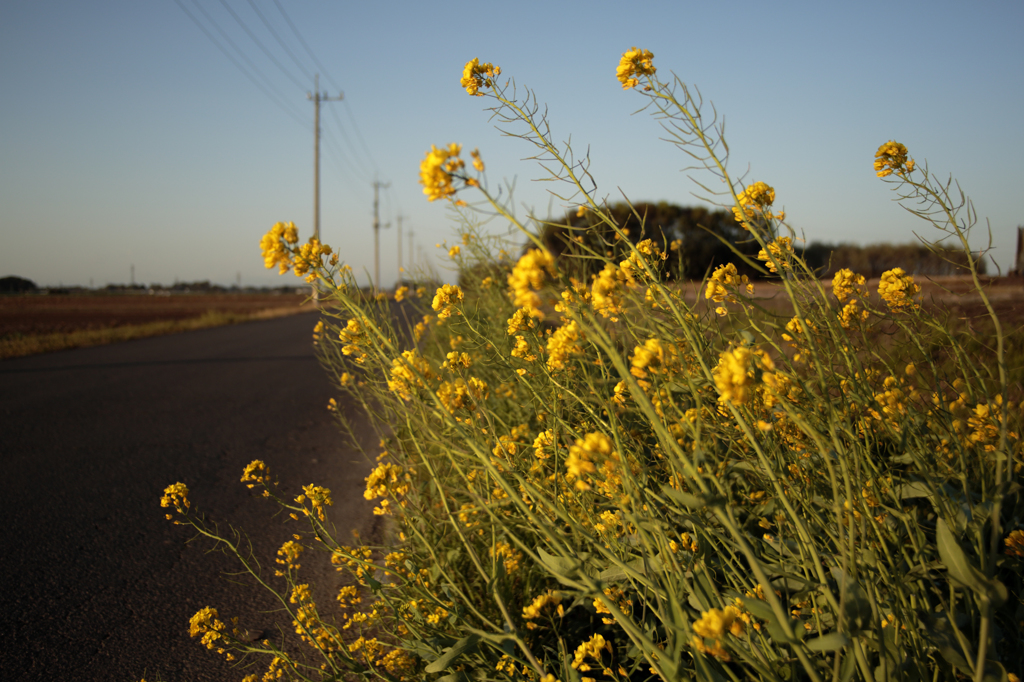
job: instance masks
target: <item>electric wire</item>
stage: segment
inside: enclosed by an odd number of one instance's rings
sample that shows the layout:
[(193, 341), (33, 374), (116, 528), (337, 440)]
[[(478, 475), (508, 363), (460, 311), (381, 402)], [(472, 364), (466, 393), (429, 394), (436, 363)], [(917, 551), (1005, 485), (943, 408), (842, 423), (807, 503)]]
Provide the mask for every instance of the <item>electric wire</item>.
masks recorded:
[(278, 69), (301, 90), (307, 87), (281, 64), (279, 60), (271, 53), (255, 35), (225, 0), (220, 0), (220, 3), (228, 12), (249, 37)]
[(280, 46), (296, 65), (304, 77), (309, 81), (313, 81), (312, 77), (306, 70), (305, 65), (302, 64), (283, 40), (253, 0), (248, 0), (248, 3), (267, 29), (275, 39)]
[[(331, 113), (344, 141), (351, 153), (351, 158), (359, 164), (364, 175), (369, 179), (373, 174), (366, 171), (363, 161), (359, 159), (359, 155), (351, 141), (349, 136), (345, 133), (345, 129), (335, 109), (331, 107)], [(371, 159), (371, 166), (374, 166)]]
[[(188, 9), (181, 0), (173, 0), (179, 7), (211, 41), (242, 73), (252, 83), (286, 114), (302, 126), (307, 124), (302, 118), (284, 103), (287, 99), (280, 93), (276, 93), (262, 83), (233, 56)], [(266, 76), (261, 73), (253, 64), (252, 68), (258, 72), (266, 81)]]
[[(306, 42), (290, 18), (279, 0), (274, 0), (275, 5), (306, 52), (330, 83), (339, 91), (343, 90), (326, 69)], [(357, 137), (367, 154), (374, 171), (379, 173), (379, 169), (358, 126), (347, 99), (341, 101), (351, 121)]]

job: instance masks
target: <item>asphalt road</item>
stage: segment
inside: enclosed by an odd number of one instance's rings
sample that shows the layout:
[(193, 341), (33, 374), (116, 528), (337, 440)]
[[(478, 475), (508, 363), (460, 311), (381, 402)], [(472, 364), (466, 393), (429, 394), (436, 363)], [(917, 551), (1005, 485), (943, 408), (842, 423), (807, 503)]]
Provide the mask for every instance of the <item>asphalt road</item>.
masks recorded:
[[(313, 353), (311, 335), (315, 314), (300, 315), (0, 362), (0, 680), (236, 680), (259, 669), (235, 669), (187, 635), (189, 617), (205, 605), (216, 606), (223, 617), (239, 616), (241, 626), (273, 634), (281, 618), (274, 601), (259, 590), (231, 583), (224, 574), (237, 566), (204, 541), (188, 542), (190, 530), (166, 521), (158, 500), (167, 484), (181, 481), (190, 487), (193, 505), (226, 528), (228, 524), (246, 529), (264, 566), (273, 566), (273, 553), (297, 526), (238, 481), (245, 464), (261, 458), (280, 476), (283, 488), (294, 496), (302, 484), (316, 483), (331, 488), (335, 503), (330, 516), (344, 539), (351, 528), (372, 535), (375, 517), (362, 497), (363, 481), (372, 465), (344, 440), (325, 405), (335, 394)], [(333, 577), (325, 562), (302, 562), (313, 580)], [(377, 439), (367, 430), (364, 442), (370, 446)]]

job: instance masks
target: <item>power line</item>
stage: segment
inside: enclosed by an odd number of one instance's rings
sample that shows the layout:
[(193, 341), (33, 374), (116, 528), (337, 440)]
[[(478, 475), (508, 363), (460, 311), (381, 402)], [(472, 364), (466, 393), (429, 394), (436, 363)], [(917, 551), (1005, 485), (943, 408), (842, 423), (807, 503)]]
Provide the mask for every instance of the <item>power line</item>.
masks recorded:
[(309, 47), (288, 15), (285, 11), (279, 0), (274, 0), (276, 6), (298, 40), (319, 70), (337, 90), (342, 91), (341, 86), (331, 77), (329, 73), (323, 66)]
[[(280, 94), (274, 92), (262, 83), (233, 56), (188, 9), (181, 0), (173, 0), (179, 7), (229, 60), (237, 68), (261, 91), (290, 117), (305, 128), (305, 124), (301, 118), (282, 101), (287, 99)], [(250, 64), (252, 69), (262, 76), (264, 80), (269, 80), (258, 69), (223, 32), (202, 8), (197, 3), (197, 6), (239, 54)]]
[(306, 86), (298, 80), (290, 71), (288, 71), (254, 34), (225, 0), (220, 0), (220, 4), (225, 8), (235, 21), (245, 32), (249, 37), (261, 50), (281, 72), (299, 88), (302, 89)]
[(270, 23), (262, 12), (255, 3), (254, 0), (248, 0), (249, 5), (261, 20), (263, 24), (290, 58), (295, 63), (299, 70), (306, 79), (311, 79), (310, 75), (306, 72), (305, 67), (297, 58)]
[[(345, 129), (336, 111), (333, 107), (331, 111), (342, 137), (343, 138), (351, 153), (351, 158), (356, 161), (358, 161), (358, 154), (349, 137), (345, 132)], [(366, 168), (360, 168), (360, 171), (369, 179), (373, 174), (366, 172)], [(371, 159), (371, 166), (374, 165)]]
[(349, 117), (352, 122), (353, 128), (356, 133), (357, 138), (360, 142), (366, 152), (375, 171), (379, 171), (367, 144), (357, 125), (356, 120), (347, 102), (343, 102), (343, 105)]
[[(342, 90), (341, 86), (335, 81), (328, 70), (326, 69), (306, 42), (284, 9), (279, 0), (273, 0), (282, 16), (306, 52), (320, 71), (337, 90)], [(351, 121), (357, 138), (366, 152), (372, 166), (375, 172), (379, 173), (379, 170), (357, 124), (347, 100), (341, 102)]]

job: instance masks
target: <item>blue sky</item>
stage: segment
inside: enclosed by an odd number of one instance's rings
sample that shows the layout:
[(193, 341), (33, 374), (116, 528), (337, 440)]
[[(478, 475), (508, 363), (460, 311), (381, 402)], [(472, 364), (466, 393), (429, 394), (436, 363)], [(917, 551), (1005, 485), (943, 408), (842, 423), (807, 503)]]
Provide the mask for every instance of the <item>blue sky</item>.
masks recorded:
[[(601, 196), (695, 204), (683, 154), (659, 140), (659, 125), (646, 114), (632, 115), (645, 101), (636, 93), (622, 91), (614, 76), (620, 53), (634, 45), (653, 51), (660, 76), (672, 71), (702, 92), (726, 118), (732, 172), (772, 184), (791, 224), (811, 241), (905, 242), (929, 228), (901, 210), (870, 168), (877, 145), (896, 138), (939, 176), (953, 175), (974, 201), (980, 224), (972, 245), (985, 246), (986, 219), (991, 227), (997, 263), (1010, 265), (1017, 225), (1024, 222), (1020, 187), (1024, 171), (1024, 43), (1022, 2), (539, 2), (367, 2), (278, 0), (324, 69), (320, 88), (346, 100), (322, 108), (321, 233), (357, 271), (373, 270), (372, 180), (392, 183), (380, 199), (384, 222), (402, 215), (425, 259), (439, 255), (434, 243), (453, 237), (456, 226), (441, 202), (427, 203), (418, 184), (418, 165), (428, 147), (456, 142), (481, 149), (492, 184), (515, 178), (518, 203), (543, 216), (564, 208), (551, 198), (525, 142), (501, 136), (489, 120), (488, 99), (466, 97), (457, 84), (466, 60), (492, 61), (547, 103), (554, 136), (590, 153)], [(255, 77), (279, 99), (273, 100), (248, 80), (173, 0), (81, 2), (46, 0), (18, 3), (7, 0), (0, 8), (0, 274), (27, 277), (42, 285), (127, 282), (134, 263), (136, 282), (210, 281), (263, 285), (295, 282), (263, 269), (258, 239), (277, 220), (293, 220), (305, 236), (312, 230), (312, 105), (305, 97), (317, 68), (272, 0), (179, 0), (230, 51), (221, 28), (261, 73)], [(382, 282), (389, 285), (397, 276), (395, 227), (382, 231)], [(229, 6), (294, 79), (275, 66), (225, 8)], [(255, 13), (255, 4), (304, 68), (297, 66)]]

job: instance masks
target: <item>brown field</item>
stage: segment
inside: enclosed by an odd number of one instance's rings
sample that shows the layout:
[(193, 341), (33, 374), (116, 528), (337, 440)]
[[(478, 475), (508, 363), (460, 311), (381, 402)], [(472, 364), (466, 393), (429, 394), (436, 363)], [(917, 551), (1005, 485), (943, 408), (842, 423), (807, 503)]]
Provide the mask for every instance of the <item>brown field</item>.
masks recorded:
[(0, 359), (75, 347), (97, 345), (130, 339), (295, 313), (313, 309), (306, 296), (295, 294), (178, 294), (172, 295), (109, 294), (105, 295), (17, 295), (0, 297)]

